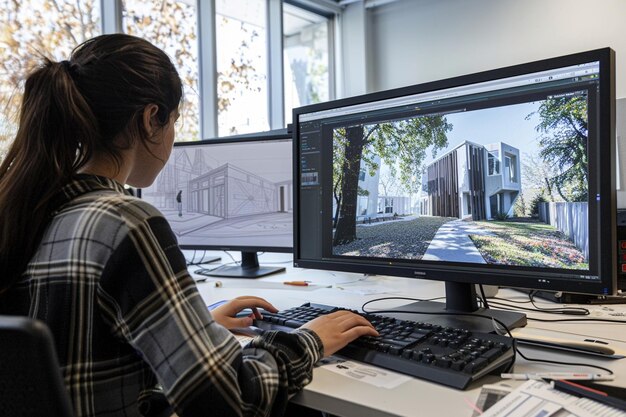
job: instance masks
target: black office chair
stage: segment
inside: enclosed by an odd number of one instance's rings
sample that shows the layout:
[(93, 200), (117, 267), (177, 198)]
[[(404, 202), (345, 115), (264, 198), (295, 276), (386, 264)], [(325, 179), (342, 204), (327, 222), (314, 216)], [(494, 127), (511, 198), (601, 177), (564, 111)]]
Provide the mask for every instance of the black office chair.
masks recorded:
[(6, 316), (0, 316), (0, 416), (27, 417), (39, 416), (56, 417), (70, 417), (74, 415), (68, 393), (63, 383), (51, 333), (48, 328), (43, 322), (26, 317)]

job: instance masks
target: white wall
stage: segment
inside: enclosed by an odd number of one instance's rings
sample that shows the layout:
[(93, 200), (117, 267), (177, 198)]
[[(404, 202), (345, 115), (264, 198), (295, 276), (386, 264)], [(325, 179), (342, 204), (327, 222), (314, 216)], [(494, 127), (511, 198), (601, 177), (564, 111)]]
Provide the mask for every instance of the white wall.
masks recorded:
[(371, 10), (370, 29), (372, 34), (367, 57), (372, 70), (371, 92), (440, 79), (609, 46), (616, 51), (616, 97), (626, 97), (626, 0), (401, 0)]

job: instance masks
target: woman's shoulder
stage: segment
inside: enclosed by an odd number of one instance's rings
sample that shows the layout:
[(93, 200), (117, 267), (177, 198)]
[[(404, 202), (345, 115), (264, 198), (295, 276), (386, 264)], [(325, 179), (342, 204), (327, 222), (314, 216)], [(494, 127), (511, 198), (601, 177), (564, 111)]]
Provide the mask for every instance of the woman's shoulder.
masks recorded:
[(77, 209), (84, 212), (99, 212), (109, 217), (117, 218), (131, 227), (134, 225), (141, 223), (153, 218), (164, 218), (163, 214), (156, 208), (146, 201), (134, 196), (117, 192), (113, 190), (99, 190), (86, 193), (74, 200), (72, 205), (68, 209)]

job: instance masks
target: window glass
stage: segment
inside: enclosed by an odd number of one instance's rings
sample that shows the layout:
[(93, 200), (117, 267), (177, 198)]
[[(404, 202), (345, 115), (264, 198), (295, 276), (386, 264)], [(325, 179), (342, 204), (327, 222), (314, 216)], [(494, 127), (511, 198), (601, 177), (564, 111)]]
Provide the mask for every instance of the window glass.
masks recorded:
[(198, 90), (199, 74), (197, 32), (197, 10), (195, 1), (185, 0), (122, 0), (123, 29), (126, 33), (144, 38), (165, 51), (172, 60), (178, 71), (184, 86), (184, 96), (179, 110), (181, 116), (176, 126), (176, 141), (202, 140), (200, 136), (199, 123), (200, 111)]
[(491, 151), (488, 155), (488, 175), (498, 175), (500, 172), (500, 170), (499, 151)]
[(40, 63), (42, 54), (57, 61), (68, 58), (73, 48), (87, 39), (100, 34), (100, 1), (92, 0), (0, 0), (0, 57), (0, 137), (0, 160), (4, 157), (17, 128), (17, 118), (22, 96), (22, 83), (30, 70)]
[(328, 29), (329, 23), (327, 18), (304, 10), (289, 4), (283, 4), (283, 11), (284, 75), (285, 81), (285, 119), (287, 124), (292, 122), (292, 109), (300, 106), (317, 103), (329, 100), (330, 96), (329, 73), (329, 36)]
[(216, 0), (216, 40), (218, 115), (218, 135), (223, 136), (269, 130), (267, 79), (267, 42), (266, 19), (267, 9), (265, 0)]

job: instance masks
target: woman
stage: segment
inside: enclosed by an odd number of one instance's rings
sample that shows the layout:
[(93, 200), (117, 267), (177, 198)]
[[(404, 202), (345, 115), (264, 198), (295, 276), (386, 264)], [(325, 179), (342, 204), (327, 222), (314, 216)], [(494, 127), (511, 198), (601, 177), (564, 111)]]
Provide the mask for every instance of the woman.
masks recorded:
[(254, 297), (240, 297), (209, 313), (185, 267), (185, 260), (165, 219), (155, 208), (124, 191), (123, 183), (142, 188), (151, 184), (170, 155), (182, 92), (181, 81), (168, 56), (148, 42), (132, 36), (119, 34), (98, 36), (75, 48), (69, 61), (57, 62), (47, 61), (27, 77), (16, 137), (0, 168), (0, 313), (26, 315), (43, 320), (52, 330), (65, 381), (78, 416), (133, 416), (154, 412), (153, 394), (158, 384), (178, 415), (279, 415), (284, 411), (288, 397), (311, 380), (313, 364), (360, 336), (378, 334), (366, 320), (346, 311), (313, 320), (294, 333), (270, 332), (256, 338), (243, 350), (226, 328), (250, 324), (235, 316), (241, 309), (258, 307), (276, 311), (267, 301)]

